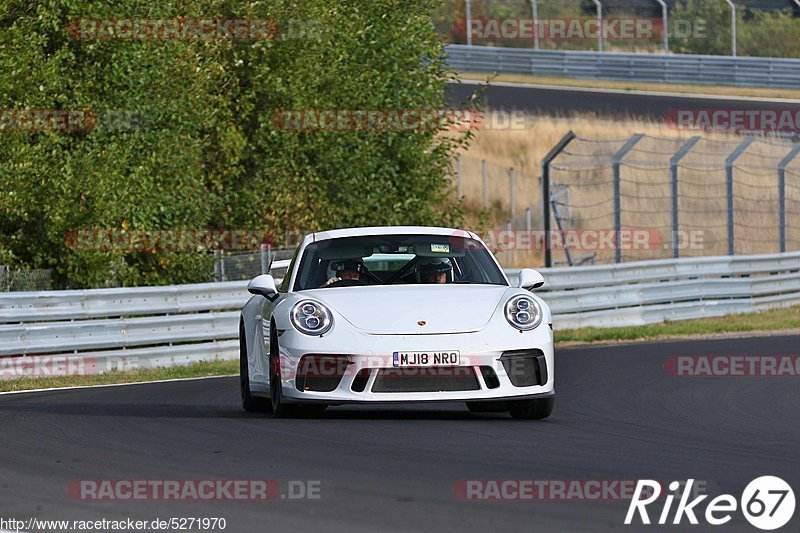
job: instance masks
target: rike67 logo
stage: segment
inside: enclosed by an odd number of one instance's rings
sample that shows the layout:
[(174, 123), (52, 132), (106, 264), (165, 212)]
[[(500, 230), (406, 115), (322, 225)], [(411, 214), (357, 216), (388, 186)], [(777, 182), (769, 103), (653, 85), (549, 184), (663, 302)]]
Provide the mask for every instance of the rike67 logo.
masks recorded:
[[(724, 494), (720, 495), (707, 502), (704, 513), (700, 512), (700, 505), (709, 495), (700, 495), (690, 501), (694, 479), (689, 479), (681, 492), (682, 483), (674, 480), (668, 487), (671, 494), (667, 494), (656, 523), (660, 525), (672, 524), (679, 525), (685, 517), (690, 524), (698, 525), (698, 514), (710, 525), (718, 526), (728, 523), (739, 508), (749, 524), (761, 530), (771, 531), (782, 527), (790, 521), (794, 514), (796, 502), (793, 490), (784, 480), (773, 476), (762, 476), (750, 482), (743, 492), (739, 501), (732, 495)], [(642, 524), (649, 525), (651, 520), (647, 507), (661, 498), (662, 486), (657, 480), (639, 480), (625, 519), (625, 525), (633, 524), (637, 511)], [(672, 507), (676, 497), (679, 501), (673, 512)]]

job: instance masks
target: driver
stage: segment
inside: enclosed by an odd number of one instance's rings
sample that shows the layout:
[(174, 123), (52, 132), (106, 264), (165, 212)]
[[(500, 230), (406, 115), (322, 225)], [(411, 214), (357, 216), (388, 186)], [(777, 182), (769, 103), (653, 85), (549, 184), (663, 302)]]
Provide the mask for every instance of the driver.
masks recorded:
[(428, 260), (420, 263), (419, 268), (420, 282), (428, 284), (443, 284), (447, 283), (448, 277), (452, 271), (452, 267), (448, 262), (436, 259), (434, 260)]
[(359, 259), (348, 259), (337, 264), (336, 269), (336, 276), (330, 279), (321, 286), (323, 287), (327, 287), (335, 283), (346, 280), (361, 281), (361, 273), (364, 268), (363, 261)]

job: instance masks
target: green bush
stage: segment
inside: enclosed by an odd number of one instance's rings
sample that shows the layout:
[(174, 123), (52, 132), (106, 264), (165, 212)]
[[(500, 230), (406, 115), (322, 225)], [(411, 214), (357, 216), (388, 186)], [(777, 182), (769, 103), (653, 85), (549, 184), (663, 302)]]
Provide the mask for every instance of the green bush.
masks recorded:
[[(336, 0), (278, 0), (270, 3), (219, 0), (147, 2), (123, 0), (114, 3), (92, 0), (6, 0), (0, 16), (0, 110), (52, 109), (93, 111), (100, 116), (99, 127), (85, 131), (0, 131), (0, 259), (19, 267), (54, 268), (60, 287), (177, 283), (207, 280), (213, 271), (209, 253), (74, 251), (65, 243), (65, 235), (76, 227), (142, 230), (189, 228), (249, 228), (282, 235), (289, 230), (311, 231), (339, 226), (379, 224), (458, 224), (460, 207), (452, 201), (448, 178), (451, 151), (470, 138), (431, 131), (361, 132), (284, 132), (272, 124), (275, 112), (288, 109), (441, 109), (444, 104), (444, 85), (449, 75), (440, 60), (441, 44), (431, 22), (434, 0), (375, 0), (346, 5)], [(157, 19), (179, 17), (279, 20), (284, 30), (269, 40), (80, 40), (67, 33), (69, 22), (76, 19), (137, 18)], [(123, 127), (106, 127), (107, 110), (122, 119)]]

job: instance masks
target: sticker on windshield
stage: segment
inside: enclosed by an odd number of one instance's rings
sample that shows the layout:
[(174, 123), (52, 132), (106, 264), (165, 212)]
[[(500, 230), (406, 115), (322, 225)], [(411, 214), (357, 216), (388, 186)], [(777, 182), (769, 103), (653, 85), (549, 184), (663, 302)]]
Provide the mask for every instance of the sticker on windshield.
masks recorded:
[(449, 244), (431, 244), (431, 252), (436, 253), (448, 253), (450, 252), (450, 248)]

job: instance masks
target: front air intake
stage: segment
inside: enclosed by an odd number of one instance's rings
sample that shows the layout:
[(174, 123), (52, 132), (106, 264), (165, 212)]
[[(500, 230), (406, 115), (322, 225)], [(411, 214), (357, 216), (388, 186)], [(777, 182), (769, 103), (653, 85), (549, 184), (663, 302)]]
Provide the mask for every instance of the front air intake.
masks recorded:
[(295, 384), (298, 391), (327, 392), (332, 392), (338, 387), (350, 362), (346, 356), (338, 355), (305, 355), (299, 361)]
[(442, 392), (480, 390), (480, 386), (476, 375), (472, 367), (427, 367), (423, 368), (402, 368), (380, 369), (372, 389), (372, 393)]
[(500, 360), (513, 386), (520, 387), (528, 387), (546, 385), (548, 378), (546, 360), (543, 352), (538, 349), (533, 349), (529, 350), (525, 350), (504, 352)]

